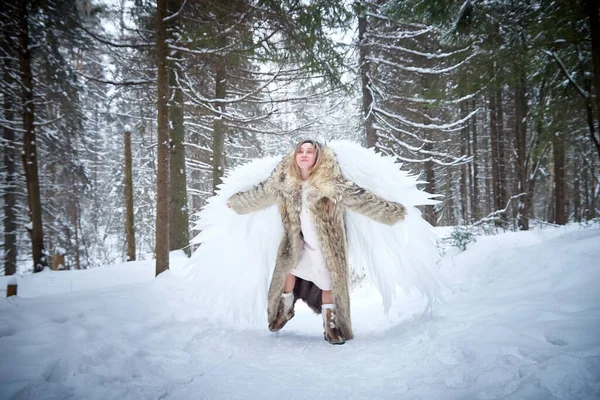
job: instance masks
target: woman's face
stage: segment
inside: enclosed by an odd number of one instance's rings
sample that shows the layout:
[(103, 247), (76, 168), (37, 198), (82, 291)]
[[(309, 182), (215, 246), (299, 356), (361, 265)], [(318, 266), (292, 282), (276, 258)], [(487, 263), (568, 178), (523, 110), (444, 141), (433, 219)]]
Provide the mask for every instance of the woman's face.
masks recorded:
[(300, 169), (309, 170), (315, 165), (316, 159), (316, 150), (314, 146), (310, 143), (305, 143), (301, 145), (296, 154), (296, 160), (297, 164)]

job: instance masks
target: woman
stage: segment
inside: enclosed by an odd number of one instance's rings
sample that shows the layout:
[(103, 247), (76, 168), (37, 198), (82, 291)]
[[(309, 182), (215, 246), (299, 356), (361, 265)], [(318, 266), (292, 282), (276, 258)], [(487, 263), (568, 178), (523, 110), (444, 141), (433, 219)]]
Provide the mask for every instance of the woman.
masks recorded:
[(268, 297), (268, 321), (270, 331), (279, 331), (294, 315), (294, 303), (300, 297), (316, 312), (323, 314), (324, 338), (332, 344), (342, 344), (353, 338), (349, 305), (349, 274), (347, 260), (347, 242), (344, 221), (344, 209), (348, 208), (385, 224), (392, 225), (405, 217), (406, 209), (402, 204), (387, 201), (362, 188), (345, 178), (331, 149), (311, 140), (306, 140), (299, 143), (295, 148), (275, 169), (268, 179), (248, 191), (237, 193), (229, 198), (228, 206), (241, 215), (278, 204), (285, 232), (279, 248), (276, 265), (270, 285)]

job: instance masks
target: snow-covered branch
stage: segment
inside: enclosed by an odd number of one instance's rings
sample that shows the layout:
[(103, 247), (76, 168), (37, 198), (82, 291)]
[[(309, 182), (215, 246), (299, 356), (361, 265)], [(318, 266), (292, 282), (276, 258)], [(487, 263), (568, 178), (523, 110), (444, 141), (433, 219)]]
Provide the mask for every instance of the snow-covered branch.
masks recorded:
[(392, 45), (388, 45), (381, 43), (368, 43), (367, 46), (372, 47), (388, 50), (396, 52), (398, 51), (407, 53), (415, 55), (429, 59), (443, 59), (459, 54), (463, 53), (471, 49), (471, 46), (448, 53), (426, 53), (410, 49), (402, 46)]
[(589, 97), (589, 93), (585, 90), (579, 86), (579, 85), (573, 78), (560, 58), (555, 52), (551, 52), (543, 49), (543, 53), (554, 58), (560, 68), (571, 84), (573, 84), (579, 93), (586, 101)]
[(387, 151), (389, 155), (393, 155), (403, 162), (412, 163), (417, 163), (432, 162), (438, 165), (445, 166), (453, 166), (463, 164), (471, 161), (473, 157), (462, 156), (458, 158), (451, 157), (454, 159), (452, 161), (446, 162), (432, 156), (424, 158), (418, 159), (409, 158), (398, 154), (395, 150), (380, 143), (378, 143), (378, 147), (382, 149)]
[(184, 0), (181, 5), (181, 6), (178, 11), (162, 19), (164, 23), (178, 17), (183, 9), (187, 3), (187, 0)]
[(456, 64), (452, 66), (444, 68), (428, 68), (412, 67), (401, 64), (394, 62), (388, 60), (380, 57), (369, 58), (370, 61), (394, 67), (403, 70), (407, 71), (420, 73), (425, 74), (434, 74), (432, 75), (444, 74), (455, 70), (475, 56), (478, 53), (472, 53), (467, 57), (463, 60)]
[(433, 31), (433, 28), (427, 27), (418, 31), (410, 32), (403, 31), (399, 33), (388, 35), (389, 34), (384, 34), (373, 32), (368, 32), (368, 37), (379, 38), (377, 39), (393, 40), (397, 40), (410, 38), (414, 38)]
[(382, 109), (378, 107), (375, 107), (374, 110), (379, 113), (387, 117), (395, 120), (413, 128), (430, 129), (443, 130), (455, 127), (461, 125), (470, 119), (474, 115), (480, 110), (478, 109), (471, 112), (466, 116), (459, 120), (451, 123), (443, 124), (425, 124), (414, 122), (408, 120), (402, 116), (397, 114), (393, 114)]
[(129, 86), (146, 85), (155, 82), (152, 80), (132, 80), (116, 81), (92, 77), (80, 72), (75, 72), (79, 75), (91, 81), (116, 86)]

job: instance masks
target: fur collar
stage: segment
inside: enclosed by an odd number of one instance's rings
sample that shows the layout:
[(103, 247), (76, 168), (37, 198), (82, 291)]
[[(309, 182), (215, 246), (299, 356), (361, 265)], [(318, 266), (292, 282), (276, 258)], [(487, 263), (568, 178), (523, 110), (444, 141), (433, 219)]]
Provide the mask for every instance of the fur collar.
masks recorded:
[(334, 152), (331, 148), (324, 145), (321, 147), (320, 162), (318, 167), (313, 170), (309, 178), (305, 181), (288, 173), (292, 165), (296, 163), (295, 150), (289, 153), (282, 162), (283, 172), (285, 176), (283, 180), (283, 190), (287, 195), (298, 196), (302, 189), (303, 182), (307, 182), (310, 192), (317, 193), (321, 196), (334, 198), (338, 193), (336, 182), (339, 182), (343, 176)]

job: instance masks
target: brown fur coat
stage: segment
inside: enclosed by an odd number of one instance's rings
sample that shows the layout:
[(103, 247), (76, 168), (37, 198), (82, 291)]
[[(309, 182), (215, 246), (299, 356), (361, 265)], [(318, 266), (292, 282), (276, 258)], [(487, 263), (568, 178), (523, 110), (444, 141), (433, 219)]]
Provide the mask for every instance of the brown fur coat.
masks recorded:
[[(307, 204), (310, 212), (313, 216), (322, 253), (331, 278), (333, 295), (337, 310), (336, 322), (346, 340), (353, 338), (350, 313), (348, 256), (347, 241), (344, 219), (344, 209), (348, 208), (385, 224), (392, 225), (405, 217), (406, 208), (401, 204), (385, 200), (362, 188), (345, 178), (340, 169), (334, 153), (330, 148), (322, 146), (319, 165), (313, 170), (308, 180)], [(239, 214), (244, 214), (262, 209), (274, 204), (278, 204), (284, 230), (268, 295), (268, 319), (269, 325), (275, 321), (279, 303), (287, 274), (298, 264), (303, 246), (300, 218), (302, 180), (289, 174), (290, 163), (295, 163), (295, 152), (286, 156), (267, 179), (250, 190), (233, 195), (229, 200), (230, 207)], [(298, 278), (295, 289), (295, 300), (302, 298), (317, 313), (321, 313), (321, 290), (311, 283)]]

